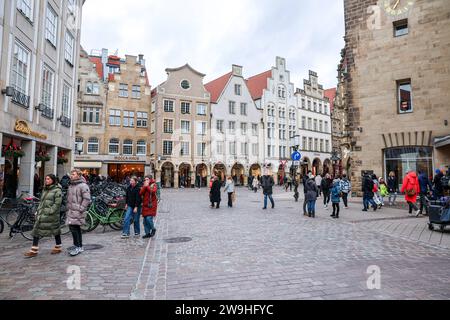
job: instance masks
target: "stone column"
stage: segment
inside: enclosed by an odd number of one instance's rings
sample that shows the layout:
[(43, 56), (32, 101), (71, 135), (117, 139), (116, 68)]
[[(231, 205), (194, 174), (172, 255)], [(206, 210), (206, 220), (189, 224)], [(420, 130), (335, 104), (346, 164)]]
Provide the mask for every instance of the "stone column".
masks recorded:
[(25, 153), (24, 157), (20, 158), (20, 165), (19, 163), (20, 173), (18, 179), (18, 193), (26, 192), (32, 195), (33, 193), (34, 182), (35, 168), (35, 159), (36, 145), (36, 141), (22, 141), (22, 149)]
[(99, 174), (105, 177), (109, 176), (108, 175), (108, 165), (106, 163), (102, 163), (102, 166), (101, 166)]
[(244, 186), (247, 186), (248, 184), (248, 176), (246, 175), (244, 175)]
[(175, 189), (179, 189), (179, 171), (174, 171), (174, 187)]
[(155, 181), (157, 182), (161, 182), (161, 187), (163, 184), (163, 182), (161, 180), (161, 170), (159, 170), (155, 169)]
[(193, 170), (191, 173), (191, 183), (190, 181), (191, 185), (189, 187), (191, 188), (194, 184), (195, 186), (195, 177), (196, 179), (195, 174), (195, 173)]
[[(44, 174), (46, 175), (51, 174), (58, 175), (57, 168), (57, 162), (58, 148), (54, 146), (50, 147), (47, 147), (47, 152), (50, 157), (50, 160), (44, 163)], [(63, 176), (59, 176), (60, 179)]]

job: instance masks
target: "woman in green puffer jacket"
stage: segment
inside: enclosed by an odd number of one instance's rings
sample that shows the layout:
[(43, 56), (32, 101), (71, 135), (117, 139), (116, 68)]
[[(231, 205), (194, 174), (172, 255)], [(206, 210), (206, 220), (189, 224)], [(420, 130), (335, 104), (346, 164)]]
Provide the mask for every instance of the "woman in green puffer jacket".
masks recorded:
[(32, 232), (33, 238), (33, 244), (31, 250), (24, 255), (27, 257), (35, 257), (38, 253), (39, 249), (38, 245), (40, 238), (54, 236), (56, 244), (50, 253), (54, 254), (58, 254), (62, 252), (62, 248), (60, 224), (60, 209), (62, 201), (62, 193), (61, 188), (58, 184), (55, 175), (50, 174), (45, 177), (45, 187), (43, 191), (37, 211), (35, 224)]

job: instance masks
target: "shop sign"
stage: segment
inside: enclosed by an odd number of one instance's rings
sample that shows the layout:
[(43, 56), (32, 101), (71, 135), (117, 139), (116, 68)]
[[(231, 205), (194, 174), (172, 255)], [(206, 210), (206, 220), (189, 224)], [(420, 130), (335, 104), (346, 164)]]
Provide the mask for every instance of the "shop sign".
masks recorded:
[(29, 135), (39, 139), (46, 140), (47, 138), (47, 136), (43, 134), (38, 133), (31, 130), (27, 122), (23, 120), (17, 120), (15, 124), (14, 130), (17, 132), (27, 135)]
[(118, 156), (114, 157), (114, 160), (119, 161), (140, 161), (140, 158), (139, 157), (129, 156)]

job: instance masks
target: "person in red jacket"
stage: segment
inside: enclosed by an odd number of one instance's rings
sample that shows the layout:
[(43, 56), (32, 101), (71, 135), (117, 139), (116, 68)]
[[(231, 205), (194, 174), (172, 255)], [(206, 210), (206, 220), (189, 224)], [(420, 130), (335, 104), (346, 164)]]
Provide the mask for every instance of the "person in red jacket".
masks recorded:
[(155, 180), (151, 176), (147, 176), (144, 180), (143, 186), (141, 187), (140, 194), (142, 198), (142, 213), (145, 232), (144, 239), (153, 237), (155, 235), (156, 231), (153, 220), (157, 213), (157, 207), (158, 203), (157, 196), (157, 186)]
[(405, 193), (405, 199), (407, 202), (409, 206), (409, 214), (413, 214), (412, 213), (413, 208), (416, 212), (416, 217), (420, 216), (420, 211), (416, 204), (418, 194), (420, 193), (420, 188), (418, 178), (416, 172), (410, 170), (405, 177), (403, 181), (403, 184), (401, 190), (402, 193)]

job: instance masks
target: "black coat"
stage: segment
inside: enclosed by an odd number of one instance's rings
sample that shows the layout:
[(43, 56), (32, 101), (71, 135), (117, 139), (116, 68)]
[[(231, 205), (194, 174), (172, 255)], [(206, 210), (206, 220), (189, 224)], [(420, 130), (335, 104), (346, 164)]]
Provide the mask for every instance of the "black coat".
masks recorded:
[(389, 176), (387, 180), (388, 191), (391, 193), (399, 191), (398, 190), (398, 181), (396, 177), (395, 176), (393, 177)]
[(266, 195), (272, 195), (273, 193), (274, 180), (272, 176), (270, 176), (266, 175), (268, 176), (263, 176), (262, 179), (261, 184), (263, 188), (263, 194)]
[(134, 188), (131, 185), (127, 188), (126, 193), (126, 203), (129, 207), (134, 208), (139, 207), (141, 206), (142, 200), (140, 195), (139, 193), (140, 189), (137, 184)]
[(212, 185), (210, 193), (210, 201), (213, 202), (220, 202), (221, 200), (221, 184), (219, 180), (215, 180)]
[(318, 192), (318, 188), (314, 180), (313, 179), (309, 179), (306, 184), (306, 195), (305, 197), (306, 201), (316, 201), (317, 199)]
[(373, 197), (374, 196), (373, 189), (374, 184), (373, 180), (369, 177), (368, 176), (364, 178), (362, 186), (362, 190), (364, 194), (364, 195)]
[(321, 190), (326, 193), (329, 192), (332, 186), (332, 180), (328, 178), (323, 178), (321, 182)]

